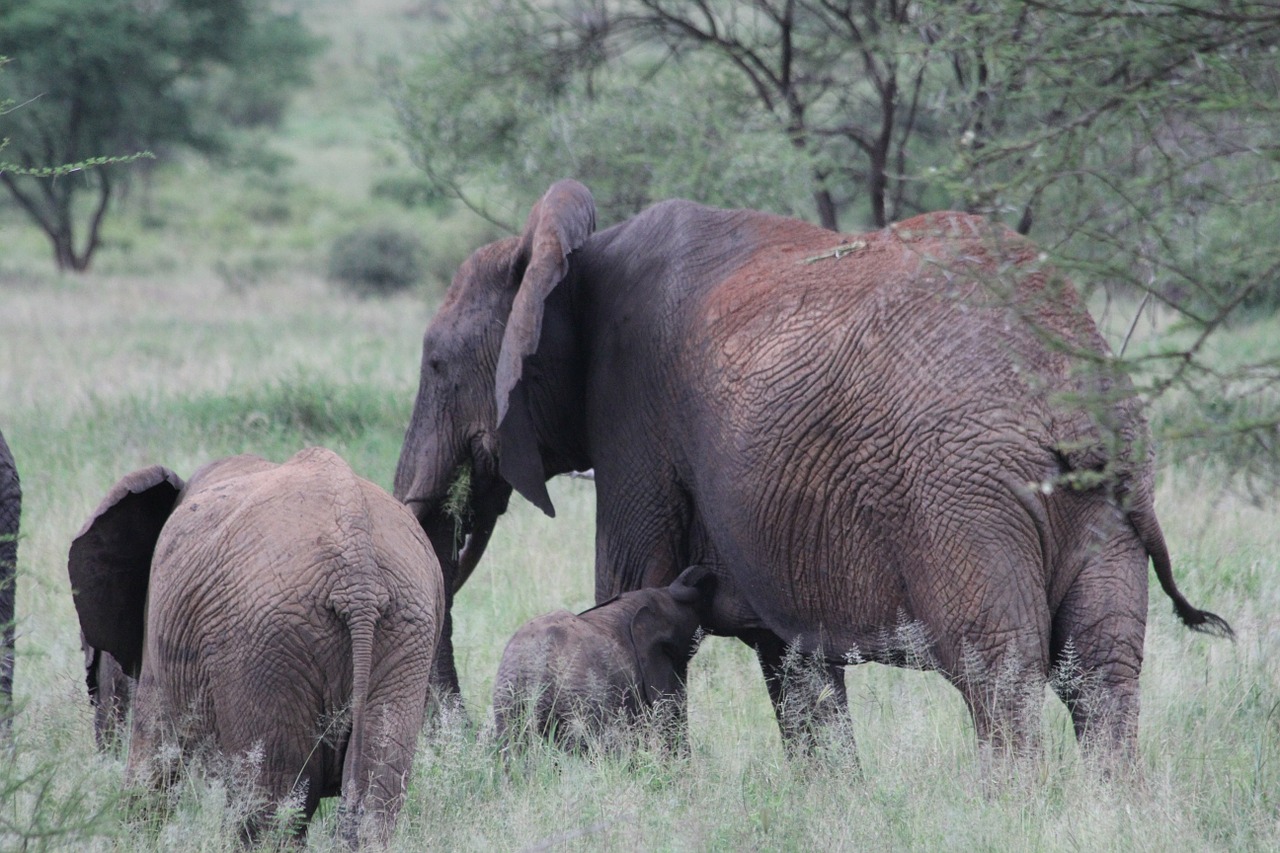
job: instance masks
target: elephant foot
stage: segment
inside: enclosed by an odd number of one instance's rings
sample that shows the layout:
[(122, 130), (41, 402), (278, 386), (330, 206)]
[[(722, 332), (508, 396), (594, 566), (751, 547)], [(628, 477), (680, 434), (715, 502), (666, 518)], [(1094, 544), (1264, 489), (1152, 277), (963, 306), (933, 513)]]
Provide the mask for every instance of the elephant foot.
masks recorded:
[(475, 727), (467, 711), (461, 693), (455, 690), (437, 689), (434, 685), (428, 693), (427, 713), (424, 719), (428, 733), (435, 736), (443, 732), (454, 731), (472, 732)]

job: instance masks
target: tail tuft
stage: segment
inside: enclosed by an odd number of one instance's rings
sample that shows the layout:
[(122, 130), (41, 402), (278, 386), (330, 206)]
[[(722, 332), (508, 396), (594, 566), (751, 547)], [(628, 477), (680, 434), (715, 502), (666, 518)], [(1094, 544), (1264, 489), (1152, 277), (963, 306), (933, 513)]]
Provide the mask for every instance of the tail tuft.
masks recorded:
[(1182, 595), (1174, 580), (1168, 550), (1160, 527), (1148, 503), (1129, 511), (1129, 520), (1147, 552), (1161, 587), (1171, 600), (1175, 613), (1187, 627), (1194, 631), (1234, 641), (1235, 635), (1229, 623), (1214, 613), (1196, 608)]
[(1179, 607), (1179, 602), (1175, 599), (1174, 606), (1174, 612), (1184, 623), (1187, 627), (1194, 631), (1235, 641), (1235, 632), (1227, 621), (1214, 613), (1194, 608), (1183, 601), (1184, 607)]

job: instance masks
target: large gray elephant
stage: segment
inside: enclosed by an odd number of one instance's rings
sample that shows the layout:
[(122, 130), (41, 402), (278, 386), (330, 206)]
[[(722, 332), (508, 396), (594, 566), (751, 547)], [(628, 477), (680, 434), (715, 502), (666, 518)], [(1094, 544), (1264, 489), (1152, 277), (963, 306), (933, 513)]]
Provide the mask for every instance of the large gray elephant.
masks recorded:
[[(356, 476), (340, 457), (322, 448), (309, 448), (280, 465), (246, 454), (204, 465), (187, 483), (158, 464), (129, 474), (113, 487), (69, 547), (69, 572), (85, 642), (136, 678), (127, 777), (156, 784), (169, 774), (160, 758), (171, 743), (185, 755), (207, 744), (230, 756), (261, 750), (258, 781), (272, 803), (299, 793), (308, 820), (322, 797), (342, 795), (342, 833), (348, 840), (388, 838), (403, 796), (426, 706), (428, 683), (443, 616), (444, 599), (440, 569), (420, 528), (404, 507), (375, 485)], [(247, 827), (252, 835), (262, 814)]]
[(18, 473), (14, 459), (2, 433), (0, 433), (0, 628), (3, 638), (0, 648), (0, 728), (6, 727), (11, 711), (14, 667), (15, 635), (16, 560), (22, 497)]
[[(420, 384), (395, 477), (395, 495), (412, 507), (440, 556), (451, 594), (474, 568), (513, 488), (550, 515), (554, 513), (544, 481), (560, 473), (594, 468), (596, 495), (596, 598), (670, 582), (686, 564), (712, 565), (719, 581), (708, 630), (742, 639), (756, 648), (785, 740), (804, 744), (811, 726), (847, 714), (842, 666), (859, 659), (936, 667), (963, 693), (985, 754), (1035, 750), (1040, 694), (1054, 667), (1072, 664), (1088, 676), (1054, 679), (1082, 741), (1094, 754), (1129, 757), (1135, 754), (1149, 561), (1180, 619), (1196, 630), (1230, 635), (1226, 621), (1190, 605), (1177, 588), (1153, 503), (1153, 456), (1139, 402), (1071, 284), (1047, 266), (1036, 247), (1006, 228), (963, 213), (933, 213), (864, 235), (849, 236), (757, 211), (714, 209), (685, 201), (666, 201), (597, 234), (592, 196), (581, 183), (555, 183), (533, 208), (522, 234), (478, 249), (461, 267), (424, 336)], [(444, 500), (460, 471), (469, 472), (473, 500), (457, 531)], [(804, 693), (787, 674), (796, 655), (825, 667), (826, 685)], [(435, 675), (439, 690), (457, 690), (447, 632)]]
[(709, 609), (715, 578), (707, 566), (688, 567), (670, 586), (630, 591), (578, 614), (563, 610), (541, 615), (524, 624), (507, 643), (495, 681), (493, 706), (497, 738), (505, 745), (517, 745), (534, 732), (571, 751), (581, 751), (636, 723), (650, 723), (673, 750), (686, 746), (687, 723), (683, 713), (687, 667), (696, 649), (701, 613)]

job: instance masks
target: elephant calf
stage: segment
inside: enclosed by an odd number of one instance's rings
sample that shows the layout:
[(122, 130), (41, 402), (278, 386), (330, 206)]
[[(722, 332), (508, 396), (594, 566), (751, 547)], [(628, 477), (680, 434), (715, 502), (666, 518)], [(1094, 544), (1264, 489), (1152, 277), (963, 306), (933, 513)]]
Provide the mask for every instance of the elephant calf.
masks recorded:
[[(162, 780), (161, 757), (173, 743), (184, 757), (205, 744), (229, 755), (261, 754), (256, 778), (272, 803), (297, 795), (308, 820), (322, 797), (342, 795), (341, 829), (347, 841), (388, 839), (400, 807), (425, 711), (429, 679), (443, 619), (445, 596), (440, 568), (414, 516), (380, 488), (356, 476), (341, 458), (322, 448), (309, 448), (280, 465), (246, 454), (203, 466), (187, 483), (159, 464), (131, 473), (114, 486), (69, 547), (69, 572), (85, 644), (105, 655), (91, 670), (91, 686), (103, 660), (115, 659), (126, 674), (136, 679), (127, 774), (131, 780)], [(251, 837), (265, 815), (258, 814), (246, 829)]]
[(715, 577), (707, 566), (694, 566), (685, 570), (670, 586), (628, 592), (576, 615), (563, 610), (537, 617), (521, 627), (506, 646), (495, 683), (494, 710), (498, 741), (508, 745), (536, 732), (568, 750), (581, 751), (599, 740), (614, 724), (633, 724), (652, 711), (667, 725), (668, 744), (678, 748), (685, 742), (685, 678), (702, 615), (708, 606)]

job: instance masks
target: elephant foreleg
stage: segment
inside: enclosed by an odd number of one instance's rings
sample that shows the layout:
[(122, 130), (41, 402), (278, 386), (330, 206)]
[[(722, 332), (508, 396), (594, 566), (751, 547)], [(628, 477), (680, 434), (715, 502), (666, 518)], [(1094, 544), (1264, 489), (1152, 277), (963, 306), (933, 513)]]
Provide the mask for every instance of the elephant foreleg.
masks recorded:
[(822, 745), (837, 745), (850, 752), (854, 751), (853, 736), (849, 721), (847, 696), (842, 665), (834, 665), (817, 656), (803, 656), (795, 646), (789, 646), (772, 633), (749, 638), (759, 659), (786, 751), (792, 756), (812, 756)]
[(465, 724), (469, 722), (462, 697), (455, 663), (452, 639), (452, 614), (450, 608), (445, 613), (428, 691), (429, 709), (429, 718), (440, 724), (458, 719)]

